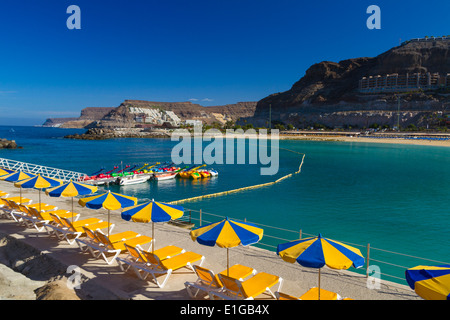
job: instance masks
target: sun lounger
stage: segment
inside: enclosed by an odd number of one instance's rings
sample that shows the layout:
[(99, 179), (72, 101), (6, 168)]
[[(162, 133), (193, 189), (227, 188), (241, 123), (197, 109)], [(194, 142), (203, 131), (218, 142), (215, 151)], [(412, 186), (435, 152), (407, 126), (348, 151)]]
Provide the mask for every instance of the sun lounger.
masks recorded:
[(302, 300), (298, 297), (297, 297), (281, 292), (277, 291), (276, 290), (275, 295), (278, 301), (279, 300)]
[[(196, 265), (193, 266), (198, 278), (195, 282), (185, 282), (185, 286), (188, 293), (191, 298), (196, 298), (200, 292), (201, 292), (210, 296), (210, 292), (219, 292), (223, 290), (223, 285), (218, 276), (212, 270)], [(255, 275), (256, 271), (255, 269), (237, 264), (228, 269), (221, 272), (223, 274), (228, 275), (233, 278), (238, 279), (241, 281), (251, 275)]]
[(283, 279), (280, 277), (263, 272), (259, 272), (247, 280), (241, 281), (219, 273), (218, 277), (224, 286), (224, 290), (217, 292), (211, 292), (210, 298), (215, 299), (216, 297), (229, 300), (232, 299), (239, 300), (243, 299), (248, 300), (252, 300), (264, 292), (268, 292), (272, 297), (276, 299), (275, 295), (270, 288), (278, 284), (277, 292), (281, 290)]
[(30, 205), (32, 202), (32, 200), (24, 197), (10, 197), (6, 199), (12, 201), (17, 204), (19, 204)]
[(28, 213), (23, 212), (21, 207), (14, 201), (7, 199), (3, 199), (4, 205), (3, 210), (4, 216), (13, 220), (19, 223), (20, 224), (24, 224), (23, 217), (24, 215), (28, 215)]
[(41, 211), (53, 211), (58, 209), (59, 208), (53, 205), (50, 205), (46, 203), (37, 203), (33, 204), (27, 205), (27, 207), (32, 208), (34, 208)]
[[(52, 221), (50, 214), (54, 214), (60, 217), (68, 217), (72, 218), (72, 213), (66, 210), (61, 209), (52, 211), (43, 211), (39, 212), (39, 210), (33, 207), (25, 206), (21, 206), (24, 212), (28, 212), (28, 215), (23, 215), (22, 218), (27, 221), (28, 226), (32, 226), (39, 232), (46, 230), (48, 231), (47, 224)], [(78, 220), (79, 214), (75, 214), (77, 215), (73, 215), (74, 220)]]
[(9, 201), (6, 200), (2, 198), (0, 198), (0, 217), (5, 218), (10, 218), (10, 213), (12, 209), (10, 206)]
[(47, 221), (52, 221), (51, 214), (57, 215), (58, 217), (63, 218), (73, 219), (73, 221), (77, 221), (79, 219), (80, 215), (79, 213), (74, 213), (67, 210), (62, 209), (58, 209), (50, 211), (43, 211), (39, 212), (36, 208), (31, 208), (28, 206), (29, 211), (32, 213), (39, 219)]
[(26, 206), (18, 204), (12, 201), (11, 200), (10, 204), (13, 209), (10, 214), (16, 222), (27, 227), (30, 227), (34, 218), (35, 217), (31, 214)]
[(61, 218), (54, 214), (50, 214), (53, 220), (53, 224), (45, 224), (45, 226), (53, 229), (54, 233), (58, 239), (63, 240), (65, 239), (69, 244), (73, 244), (79, 236), (80, 237), (84, 232), (81, 226), (86, 226), (93, 230), (101, 228), (108, 228), (110, 225), (106, 222), (97, 218), (89, 218), (72, 222), (66, 218)]
[(0, 197), (3, 198), (7, 198), (9, 195), (9, 193), (2, 191), (0, 191)]
[[(103, 246), (100, 251), (100, 254), (106, 262), (108, 264), (112, 264), (116, 259), (119, 254), (126, 250), (125, 244), (132, 246), (138, 246), (142, 248), (141, 246), (147, 244), (152, 243), (152, 238), (147, 236), (139, 235), (130, 239), (123, 241), (119, 241), (113, 242), (109, 239), (107, 235), (106, 235), (101, 232), (96, 231), (95, 234), (96, 237)], [(111, 254), (114, 256), (109, 259), (105, 254)]]
[[(101, 255), (101, 251), (104, 250), (104, 246), (103, 242), (99, 240), (94, 231), (88, 228), (84, 227), (83, 228), (85, 232), (85, 237), (81, 239), (82, 238), (77, 238), (76, 240), (79, 247), (82, 252), (89, 251), (95, 259)], [(133, 231), (125, 231), (118, 233), (109, 235), (109, 239), (112, 243), (121, 241), (125, 241), (136, 237), (141, 235)]]
[(18, 222), (28, 227), (35, 227), (35, 229), (39, 232), (43, 231), (45, 228), (43, 224), (48, 222), (39, 220), (35, 214), (27, 206), (21, 205), (17, 205), (18, 210), (17, 210), (12, 214), (21, 222)]
[[(342, 300), (341, 296), (339, 294), (321, 288), (320, 291), (320, 300)], [(299, 298), (301, 300), (318, 300), (319, 298), (319, 289), (316, 287), (314, 287), (310, 289)]]
[[(118, 256), (116, 259), (118, 262), (120, 269), (125, 272), (132, 268), (137, 275), (140, 279), (145, 280), (145, 276), (143, 276), (138, 267), (146, 268), (147, 267), (151, 267), (151, 264), (146, 257), (146, 253), (142, 250), (136, 247), (131, 246), (125, 243), (125, 247), (128, 253), (128, 256), (123, 258)], [(157, 256), (160, 260), (164, 260), (185, 252), (185, 250), (176, 246), (169, 245), (158, 249), (153, 251), (153, 254)]]
[(20, 218), (21, 221), (21, 217), (18, 217), (14, 216), (14, 214), (17, 210), (20, 214), (20, 211), (16, 202), (12, 201), (7, 198), (3, 198), (1, 199), (0, 200), (0, 209), (2, 217), (9, 219), (12, 219), (19, 223), (18, 218)]
[[(188, 251), (167, 259), (161, 260), (158, 256), (153, 253), (146, 251), (142, 251), (142, 253), (147, 260), (149, 264), (144, 266), (142, 265), (135, 265), (134, 268), (138, 269), (142, 275), (141, 279), (146, 279), (148, 275), (151, 275), (158, 287), (163, 288), (169, 279), (173, 272), (182, 268), (188, 268), (195, 272), (193, 268), (193, 264), (197, 262), (200, 266), (203, 264), (205, 257), (201, 255), (194, 252)], [(157, 277), (163, 275), (167, 275), (162, 282), (158, 281)]]

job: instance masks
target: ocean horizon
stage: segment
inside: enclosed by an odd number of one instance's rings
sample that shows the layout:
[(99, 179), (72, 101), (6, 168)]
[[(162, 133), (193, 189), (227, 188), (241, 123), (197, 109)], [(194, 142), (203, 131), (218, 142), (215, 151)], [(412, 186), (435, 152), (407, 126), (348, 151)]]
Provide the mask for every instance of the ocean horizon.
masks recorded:
[[(273, 176), (260, 176), (260, 165), (215, 164), (207, 167), (219, 170), (219, 177), (197, 181), (176, 180), (147, 183), (123, 187), (109, 186), (110, 190), (137, 197), (141, 203), (152, 199), (167, 202), (269, 182), (298, 170), (301, 159), (300, 153), (306, 154), (300, 173), (271, 186), (182, 204), (186, 212), (190, 210), (235, 218), (283, 229), (303, 231), (304, 236), (321, 234), (326, 237), (340, 241), (361, 245), (360, 249), (365, 257), (365, 245), (406, 255), (441, 261), (446, 261), (450, 253), (447, 238), (450, 228), (449, 206), (450, 148), (444, 147), (373, 143), (280, 140), (280, 165), (278, 173)], [(148, 163), (170, 161), (170, 153), (176, 142), (169, 139), (152, 138), (138, 139), (130, 138), (93, 141), (64, 139), (65, 135), (84, 132), (84, 129), (67, 129), (38, 127), (0, 126), (0, 137), (16, 141), (24, 149), (0, 150), (0, 157), (25, 162), (91, 174), (103, 167), (107, 170), (117, 165), (141, 165)], [(370, 252), (372, 259), (387, 261), (400, 266), (411, 267), (420, 264), (436, 264), (431, 262), (420, 262), (407, 256), (391, 255), (380, 250)], [(405, 275), (403, 269), (379, 264), (382, 274), (394, 275), (399, 278)], [(276, 239), (268, 238), (266, 242), (274, 246), (278, 244)], [(287, 234), (281, 231), (279, 237), (287, 236), (296, 239), (295, 234)], [(403, 283), (399, 279), (382, 276), (383, 279)], [(203, 219), (215, 219), (212, 215)]]

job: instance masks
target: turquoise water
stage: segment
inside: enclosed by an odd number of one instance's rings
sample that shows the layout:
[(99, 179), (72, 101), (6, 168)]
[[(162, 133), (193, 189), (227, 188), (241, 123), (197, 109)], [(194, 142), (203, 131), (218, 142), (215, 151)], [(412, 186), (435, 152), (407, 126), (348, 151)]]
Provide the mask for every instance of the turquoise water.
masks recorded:
[[(276, 185), (250, 191), (183, 204), (186, 208), (240, 219), (291, 230), (302, 230), (303, 234), (314, 235), (321, 233), (325, 237), (360, 245), (365, 256), (367, 243), (372, 247), (445, 262), (450, 261), (450, 251), (448, 237), (450, 230), (450, 148), (437, 147), (336, 142), (280, 141), (280, 147), (306, 154), (302, 172)], [(90, 174), (102, 167), (111, 168), (115, 165), (126, 164), (137, 165), (159, 161), (169, 161), (172, 148), (177, 143), (166, 139), (118, 139), (98, 141), (66, 140), (62, 136), (84, 130), (50, 128), (14, 127), (14, 132), (10, 132), (11, 127), (0, 127), (0, 137), (14, 139), (24, 149), (0, 150), (0, 157), (83, 172)], [(219, 178), (197, 181), (174, 180), (123, 187), (109, 187), (115, 191), (138, 197), (141, 202), (154, 198), (158, 201), (170, 201), (223, 191), (271, 181), (297, 170), (301, 160), (298, 154), (280, 150), (280, 170), (276, 176), (260, 176), (260, 165), (213, 165), (219, 172)], [(375, 259), (409, 267), (421, 264), (435, 264), (374, 250), (369, 254)], [(380, 264), (381, 272), (403, 278), (404, 269)], [(270, 230), (271, 234), (285, 238), (295, 239), (297, 235)], [(265, 242), (276, 246), (277, 240), (267, 238)], [(215, 220), (211, 216), (203, 219)], [(392, 281), (397, 279), (385, 278)]]

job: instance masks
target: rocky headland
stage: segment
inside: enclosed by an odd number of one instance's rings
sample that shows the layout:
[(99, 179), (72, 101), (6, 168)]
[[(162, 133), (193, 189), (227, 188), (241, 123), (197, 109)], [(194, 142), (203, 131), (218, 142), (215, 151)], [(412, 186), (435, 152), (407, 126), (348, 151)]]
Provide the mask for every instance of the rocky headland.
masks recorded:
[(153, 130), (151, 131), (140, 128), (89, 128), (85, 133), (81, 134), (68, 135), (64, 137), (69, 139), (90, 140), (101, 140), (117, 138), (167, 138), (171, 136), (167, 131), (163, 130)]
[[(202, 121), (203, 124), (211, 124), (215, 122), (223, 124), (229, 121), (236, 121), (241, 118), (253, 116), (257, 102), (240, 102), (233, 104), (218, 106), (205, 107), (191, 102), (161, 102), (138, 100), (126, 100), (117, 107), (113, 108), (86, 108), (82, 110), (80, 118), (51, 118), (46, 120), (43, 126), (51, 126), (65, 128), (125, 128), (156, 126), (161, 127), (165, 124), (171, 126), (176, 125), (172, 122), (182, 123), (188, 120), (195, 121)], [(147, 121), (145, 120), (144, 116), (147, 116)], [(149, 116), (152, 115), (151, 122)]]

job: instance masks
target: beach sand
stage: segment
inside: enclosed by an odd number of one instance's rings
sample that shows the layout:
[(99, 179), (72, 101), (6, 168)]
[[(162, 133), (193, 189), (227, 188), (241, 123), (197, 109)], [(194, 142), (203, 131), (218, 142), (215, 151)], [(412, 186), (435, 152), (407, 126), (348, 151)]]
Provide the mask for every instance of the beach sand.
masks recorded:
[(413, 139), (391, 138), (385, 138), (381, 137), (373, 138), (353, 136), (352, 137), (348, 136), (328, 135), (324, 135), (316, 136), (312, 135), (290, 134), (280, 134), (280, 140), (294, 140), (317, 141), (334, 141), (345, 142), (368, 143), (377, 143), (390, 144), (411, 145), (433, 146), (446, 147), (450, 147), (450, 140), (435, 140)]
[[(1, 218), (0, 223), (0, 263), (4, 265), (0, 270), (0, 292), (4, 292), (0, 299), (33, 299), (33, 292), (37, 289), (39, 299), (88, 299), (186, 300), (190, 299), (184, 286), (184, 281), (196, 281), (196, 276), (187, 269), (175, 272), (171, 277), (164, 288), (159, 288), (151, 281), (142, 281), (131, 271), (124, 273), (116, 263), (108, 266), (102, 259), (95, 259), (87, 253), (82, 253), (76, 244), (71, 245), (36, 229), (19, 226), (16, 221)], [(238, 247), (230, 249), (230, 266), (237, 263), (279, 276), (284, 279), (281, 291), (298, 297), (318, 284), (318, 271), (282, 261), (274, 252), (254, 247)], [(321, 288), (336, 292), (341, 296), (359, 300), (421, 300), (409, 287), (382, 280), (380, 289), (368, 289), (366, 277), (348, 270), (334, 270), (324, 267), (321, 273)], [(155, 225), (156, 249), (168, 245), (173, 245), (202, 254), (206, 257), (203, 265), (217, 273), (226, 268), (226, 249), (203, 246), (191, 240), (188, 230), (165, 223)], [(134, 223), (121, 219), (119, 211), (111, 211), (111, 222), (115, 224), (112, 233), (130, 230), (138, 232), (151, 237), (151, 224)], [(79, 289), (69, 289), (63, 285), (74, 273), (67, 273), (67, 266), (78, 265), (82, 282)], [(76, 212), (81, 214), (81, 219), (92, 217), (107, 220), (107, 210), (91, 210), (75, 204)], [(55, 205), (59, 208), (71, 209), (71, 198), (52, 198), (41, 193), (43, 202)], [(0, 190), (10, 193), (10, 197), (19, 195), (19, 190), (10, 183), (0, 180)], [(38, 190), (22, 189), (22, 196), (38, 202)], [(13, 272), (22, 273), (17, 279), (8, 275)], [(255, 300), (269, 298), (263, 294)], [(11, 269), (5, 272), (5, 266)]]

